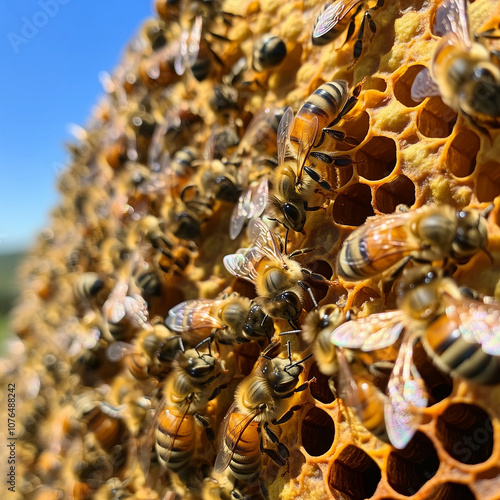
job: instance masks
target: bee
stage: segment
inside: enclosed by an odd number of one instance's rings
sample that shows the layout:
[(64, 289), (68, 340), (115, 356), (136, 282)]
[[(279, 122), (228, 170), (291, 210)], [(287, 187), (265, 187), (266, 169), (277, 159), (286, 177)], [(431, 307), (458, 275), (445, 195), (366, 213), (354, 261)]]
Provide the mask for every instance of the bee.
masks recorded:
[(353, 351), (334, 345), (330, 338), (333, 331), (350, 318), (350, 311), (346, 317), (341, 308), (334, 304), (328, 304), (308, 314), (302, 328), (302, 336), (312, 348), (315, 359), (321, 372), (330, 377), (330, 386), (333, 394), (339, 395), (347, 406), (353, 409), (364, 427), (375, 436), (383, 441), (388, 441), (387, 432), (384, 419), (384, 408), (387, 399), (374, 384), (364, 364), (359, 361)]
[[(315, 149), (321, 146), (327, 135), (338, 141), (344, 141), (352, 145), (358, 145), (356, 139), (346, 136), (344, 132), (331, 128), (339, 123), (346, 114), (350, 112), (357, 103), (363, 82), (355, 86), (351, 93), (347, 82), (343, 80), (335, 80), (323, 84), (310, 95), (297, 113), (290, 134), (290, 145), (294, 151), (298, 152), (300, 140), (304, 129), (309, 130), (316, 116), (317, 119), (317, 128), (312, 141)], [(341, 155), (337, 156), (332, 156), (325, 153), (314, 152), (313, 156), (326, 163), (333, 164), (338, 167), (352, 164), (352, 159), (348, 156)]]
[[(326, 5), (316, 19), (311, 37), (313, 45), (325, 45), (332, 42), (342, 34), (349, 25), (344, 45), (352, 38), (356, 24), (356, 17), (363, 9), (367, 0), (337, 0), (337, 1)], [(363, 19), (359, 28), (357, 40), (354, 43), (353, 58), (355, 63), (359, 58), (363, 49), (363, 39), (367, 23), (369, 28), (374, 36), (377, 30), (377, 26), (372, 18), (372, 13), (384, 6), (385, 0), (378, 0), (375, 6), (367, 9), (363, 15)], [(349, 17), (352, 11), (352, 15), (349, 19)]]
[(104, 282), (100, 276), (96, 273), (92, 272), (87, 272), (80, 275), (75, 285), (75, 290), (76, 296), (80, 299), (86, 300), (90, 300), (96, 297), (96, 296), (104, 286)]
[(425, 97), (440, 95), (444, 103), (456, 112), (460, 112), (472, 125), (487, 135), (488, 131), (480, 124), (499, 127), (500, 109), (500, 68), (492, 59), (492, 55), (483, 44), (471, 40), (469, 29), (466, 0), (445, 0), (438, 8), (435, 18), (434, 33), (442, 37), (435, 50), (430, 69), (424, 68), (416, 77), (412, 85), (411, 92), (412, 99), (420, 103)]
[(259, 39), (255, 44), (253, 50), (253, 60), (252, 65), (256, 72), (264, 71), (279, 65), (283, 62), (287, 54), (287, 49), (285, 43), (280, 37), (270, 34), (266, 34)]
[(486, 217), (491, 210), (491, 205), (481, 212), (473, 209), (463, 209), (457, 211), (448, 205), (426, 205), (415, 210), (377, 216), (354, 230), (344, 242), (338, 257), (336, 267), (338, 275), (347, 280), (359, 280), (377, 276), (397, 266), (399, 271), (411, 259), (428, 262), (450, 258), (457, 262), (463, 262), (481, 250), (486, 251), (488, 236)]
[(328, 284), (331, 283), (322, 276), (301, 267), (299, 263), (291, 259), (303, 251), (294, 252), (288, 256), (283, 255), (274, 236), (265, 223), (258, 219), (251, 219), (248, 228), (249, 239), (254, 244), (252, 248), (241, 249), (235, 254), (226, 255), (223, 260), (226, 268), (233, 275), (247, 280), (255, 285), (258, 297), (254, 301), (265, 313), (273, 318), (282, 318), (293, 324), (298, 318), (302, 310), (302, 290), (307, 290), (314, 304), (318, 305), (310, 288), (302, 279), (304, 274), (314, 279)]
[(170, 310), (165, 322), (170, 330), (180, 333), (192, 333), (198, 330), (210, 329), (219, 343), (226, 344), (240, 343), (255, 340), (270, 339), (274, 332), (273, 320), (263, 312), (261, 307), (254, 303), (248, 298), (233, 293), (229, 295), (223, 295), (221, 299), (198, 299), (182, 302)]
[[(269, 195), (269, 179), (275, 167), (274, 163), (265, 157), (254, 159), (248, 156), (253, 152), (275, 156), (276, 152), (277, 132), (280, 121), (284, 113), (284, 108), (276, 108), (266, 107), (255, 115), (247, 127), (238, 147), (238, 153), (240, 157), (244, 157), (242, 165), (242, 178), (245, 178), (242, 183), (246, 187), (242, 190), (231, 216), (229, 233), (231, 239), (235, 239), (240, 233), (247, 219), (260, 217), (266, 208)], [(253, 171), (257, 170), (257, 176), (249, 180), (250, 164)]]
[(427, 405), (428, 399), (424, 382), (413, 362), (413, 346), (416, 340), (420, 339), (424, 348), (435, 365), (444, 372), (456, 377), (461, 377), (474, 384), (488, 385), (500, 383), (500, 351), (498, 347), (500, 308), (498, 304), (487, 304), (464, 297), (453, 280), (439, 275), (429, 265), (405, 270), (397, 287), (400, 309), (375, 314), (342, 324), (330, 334), (330, 341), (338, 347), (371, 351), (393, 345), (403, 333), (398, 355), (387, 385), (388, 398), (385, 408), (385, 422), (390, 441), (396, 448), (404, 448), (412, 438), (422, 418), (422, 409)]
[(130, 499), (134, 498), (131, 492), (126, 489), (128, 481), (122, 481), (117, 477), (112, 477), (102, 486), (95, 492), (94, 498), (97, 500), (123, 500)]
[(208, 438), (213, 440), (214, 436), (208, 418), (201, 414), (205, 409), (209, 401), (215, 398), (225, 386), (219, 378), (225, 374), (224, 362), (212, 356), (210, 350), (210, 343), (208, 343), (209, 353), (199, 353), (201, 343), (195, 348), (179, 354), (175, 361), (175, 366), (165, 382), (163, 403), (158, 413), (155, 435), (155, 448), (158, 459), (161, 464), (173, 471), (178, 472), (186, 468), (190, 462), (196, 447), (196, 429), (198, 425), (205, 429)]
[[(227, 412), (220, 429), (217, 444), (218, 452), (214, 467), (215, 474), (220, 474), (228, 468), (237, 480), (249, 483), (255, 479), (261, 470), (262, 454), (265, 453), (281, 467), (287, 463), (289, 453), (284, 444), (280, 443), (277, 435), (269, 428), (269, 424), (278, 425), (287, 422), (302, 405), (291, 406), (289, 398), (295, 394), (303, 391), (309, 386), (310, 380), (298, 386), (299, 378), (303, 370), (303, 363), (310, 358), (312, 354), (296, 362), (292, 361), (290, 342), (287, 342), (287, 358), (272, 358), (268, 355), (281, 344), (273, 343), (262, 353), (252, 373), (239, 384), (235, 392), (235, 400)], [(262, 440), (262, 429), (269, 440), (277, 446), (278, 451), (264, 447)]]
[(184, 350), (182, 339), (177, 335), (173, 335), (161, 322), (161, 318), (157, 317), (152, 320), (153, 330), (144, 330), (138, 334), (133, 344), (120, 341), (113, 342), (107, 349), (106, 354), (110, 361), (115, 362), (123, 359), (126, 366), (134, 378), (141, 380), (145, 380), (152, 376), (160, 379), (170, 371), (171, 364), (178, 352)]
[(154, 5), (157, 12), (160, 18), (166, 22), (170, 22), (174, 20), (178, 20), (180, 12), (180, 0), (155, 0)]

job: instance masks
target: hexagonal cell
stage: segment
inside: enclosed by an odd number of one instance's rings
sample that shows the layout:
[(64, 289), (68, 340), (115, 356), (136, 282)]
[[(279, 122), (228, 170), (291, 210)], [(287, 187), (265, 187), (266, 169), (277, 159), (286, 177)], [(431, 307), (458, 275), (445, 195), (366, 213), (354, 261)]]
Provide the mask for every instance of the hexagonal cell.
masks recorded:
[[(352, 119), (348, 113), (345, 118), (341, 122), (341, 130), (346, 133), (346, 136), (356, 139), (359, 145), (364, 140), (368, 132), (370, 119), (368, 114), (365, 110), (352, 115)], [(336, 149), (339, 151), (347, 151), (353, 149), (354, 146), (345, 142), (336, 142)]]
[(347, 445), (342, 451), (332, 465), (329, 474), (328, 482), (332, 495), (336, 498), (342, 498), (346, 500), (362, 500), (372, 497), (377, 488), (381, 478), (381, 473), (380, 469), (376, 463), (369, 455), (359, 448), (353, 445)]
[(364, 91), (369, 90), (374, 90), (378, 91), (382, 93), (387, 89), (387, 84), (385, 80), (381, 78), (371, 76), (366, 79), (363, 85), (363, 89)]
[(413, 355), (413, 362), (424, 380), (426, 385), (429, 397), (429, 405), (433, 405), (449, 396), (451, 394), (453, 387), (453, 381), (451, 377), (437, 368), (427, 355), (420, 341), (414, 346)]
[(458, 499), (463, 500), (475, 500), (475, 496), (470, 490), (467, 485), (458, 483), (450, 482), (446, 482), (435, 487), (427, 498), (427, 500), (454, 500)]
[(406, 176), (401, 174), (395, 177), (393, 180), (378, 187), (375, 194), (375, 205), (378, 210), (383, 213), (393, 213), (399, 204), (403, 204), (410, 207), (415, 203), (415, 187), (412, 181)]
[(320, 456), (328, 452), (332, 445), (335, 437), (335, 425), (330, 415), (320, 408), (314, 407), (308, 412), (302, 422), (301, 429), (302, 444), (307, 453), (312, 456)]
[(357, 166), (358, 174), (368, 180), (374, 181), (382, 179), (391, 174), (395, 167), (397, 162), (397, 149), (395, 141), (391, 138), (374, 136), (361, 149), (356, 152), (356, 160), (360, 162)]
[(371, 202), (372, 198), (369, 186), (362, 184), (354, 184), (346, 189), (343, 193), (339, 194), (335, 200), (333, 208), (333, 218), (336, 223), (345, 225), (358, 226), (364, 223), (368, 217), (374, 215), (374, 213)]
[(419, 65), (413, 65), (408, 67), (404, 73), (398, 78), (394, 85), (394, 95), (396, 99), (406, 107), (415, 107), (421, 103), (414, 101), (411, 97), (411, 87), (414, 81), (416, 76), (425, 66)]
[(494, 441), (493, 436), (493, 428), (491, 420), (488, 414), (483, 410), (473, 405), (462, 403), (450, 405), (438, 418), (436, 428), (437, 437), (442, 441), (444, 447), (450, 456), (462, 463), (471, 465), (481, 463), (487, 460), (492, 454)]
[(450, 135), (457, 118), (457, 114), (447, 106), (443, 102), (440, 97), (432, 97), (427, 101), (417, 117), (417, 128), (422, 135), (431, 138), (443, 138)]
[(489, 162), (481, 166), (481, 173), (478, 174), (476, 182), (476, 196), (480, 202), (492, 202), (496, 196), (500, 195), (500, 173), (499, 164), (495, 162)]
[(389, 483), (394, 490), (401, 494), (409, 496), (414, 494), (430, 479), (435, 475), (439, 467), (439, 459), (435, 449), (429, 438), (423, 433), (418, 431), (405, 449), (392, 451), (388, 457), (387, 466), (387, 478)]
[(453, 139), (446, 153), (446, 164), (450, 171), (457, 177), (466, 177), (473, 173), (476, 163), (476, 157), (480, 147), (480, 140), (477, 134), (471, 130), (465, 129), (456, 135)]
[(317, 363), (313, 363), (309, 371), (308, 379), (316, 378), (316, 382), (309, 385), (309, 390), (313, 398), (325, 404), (331, 403), (336, 399), (330, 388), (329, 381), (329, 377), (323, 374), (319, 369)]

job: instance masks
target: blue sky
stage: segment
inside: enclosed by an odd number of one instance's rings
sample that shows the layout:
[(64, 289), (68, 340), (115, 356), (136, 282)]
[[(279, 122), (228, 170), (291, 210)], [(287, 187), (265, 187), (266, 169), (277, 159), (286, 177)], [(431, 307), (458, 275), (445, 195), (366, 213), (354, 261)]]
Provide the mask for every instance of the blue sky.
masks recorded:
[(97, 74), (103, 70), (112, 70), (119, 61), (123, 49), (145, 18), (152, 17), (152, 0), (0, 0), (0, 60), (2, 64), (2, 76), (0, 80), (0, 254), (28, 247), (34, 240), (35, 234), (49, 222), (48, 213), (60, 200), (55, 186), (57, 174), (68, 159), (62, 143), (71, 138), (67, 128), (68, 123), (85, 124), (94, 105), (102, 93)]

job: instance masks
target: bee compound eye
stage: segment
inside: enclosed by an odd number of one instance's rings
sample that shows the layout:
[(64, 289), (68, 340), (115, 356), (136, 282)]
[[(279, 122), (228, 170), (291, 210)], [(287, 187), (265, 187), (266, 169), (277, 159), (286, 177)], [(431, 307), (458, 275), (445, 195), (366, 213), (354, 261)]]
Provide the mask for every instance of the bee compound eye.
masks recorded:
[(292, 229), (299, 231), (303, 228), (303, 219), (299, 211), (296, 206), (290, 203), (284, 203), (282, 209), (284, 215), (286, 220), (290, 224)]

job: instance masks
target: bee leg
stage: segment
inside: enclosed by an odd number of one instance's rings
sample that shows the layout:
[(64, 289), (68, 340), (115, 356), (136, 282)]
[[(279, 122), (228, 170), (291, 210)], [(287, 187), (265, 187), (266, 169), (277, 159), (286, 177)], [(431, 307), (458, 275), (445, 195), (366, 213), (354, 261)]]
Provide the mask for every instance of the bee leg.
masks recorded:
[(194, 413), (193, 416), (198, 424), (200, 424), (203, 428), (205, 432), (207, 438), (212, 445), (213, 448), (213, 442), (215, 439), (215, 433), (213, 429), (210, 424), (210, 422), (207, 417), (204, 416), (198, 413)]
[[(262, 436), (261, 436), (259, 445), (261, 453), (264, 453), (268, 455), (277, 465), (282, 466), (286, 465), (288, 463), (285, 459), (281, 457), (281, 455), (274, 450), (269, 448), (265, 448), (263, 443)], [(277, 442), (279, 442), (277, 437), (276, 437), (274, 433), (270, 433), (273, 435)], [(267, 428), (265, 433), (270, 432)], [(272, 442), (272, 438), (270, 437), (270, 438)]]
[[(312, 292), (311, 287), (304, 282), (300, 280), (298, 282), (299, 286), (300, 286), (309, 293), (310, 296), (313, 303), (314, 308), (318, 308), (318, 304)], [(305, 271), (303, 270), (302, 270), (303, 272)], [(303, 273), (306, 274), (308, 273)]]
[[(303, 274), (307, 276), (316, 281), (324, 283), (329, 286), (335, 285), (339, 283), (333, 282), (332, 281), (319, 274), (311, 272), (309, 269), (303, 268), (301, 270)], [(306, 288), (302, 285), (300, 283), (306, 284), (303, 282), (299, 282), (300, 287), (301, 285), (305, 290)]]
[(290, 258), (293, 258), (304, 254), (312, 252), (315, 249), (311, 248), (306, 248), (304, 249), (300, 249), (296, 250), (287, 256)]
[(325, 133), (338, 142), (344, 142), (350, 145), (355, 146), (359, 145), (361, 143), (356, 138), (352, 137), (346, 135), (345, 132), (339, 130), (328, 128), (324, 128), (322, 133)]
[(348, 27), (346, 38), (342, 46), (343, 47), (350, 39), (354, 32), (355, 28), (355, 20), (357, 16), (361, 10), (364, 3), (360, 3), (360, 4), (352, 16)]
[(313, 169), (309, 166), (304, 167), (304, 169), (307, 174), (324, 189), (328, 191), (331, 191), (332, 189), (329, 183), (325, 180)]
[[(304, 209), (307, 211), (316, 211), (322, 209), (324, 208), (321, 206), (309, 207), (308, 203), (306, 202), (304, 202)], [(285, 252), (286, 254), (286, 251)]]
[(208, 401), (210, 401), (217, 397), (223, 389), (227, 388), (227, 385), (225, 384), (220, 386), (219, 386), (214, 390), (212, 394), (209, 398)]

